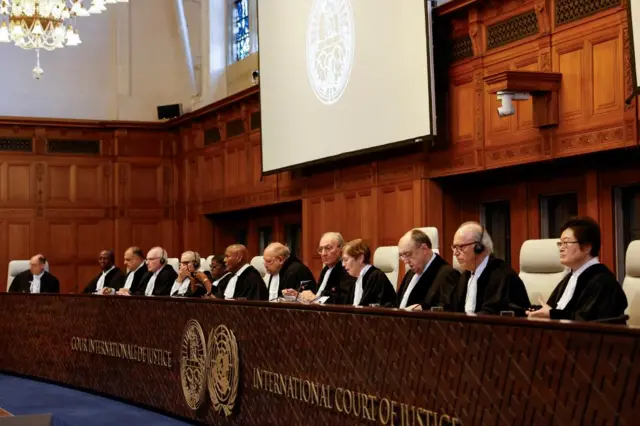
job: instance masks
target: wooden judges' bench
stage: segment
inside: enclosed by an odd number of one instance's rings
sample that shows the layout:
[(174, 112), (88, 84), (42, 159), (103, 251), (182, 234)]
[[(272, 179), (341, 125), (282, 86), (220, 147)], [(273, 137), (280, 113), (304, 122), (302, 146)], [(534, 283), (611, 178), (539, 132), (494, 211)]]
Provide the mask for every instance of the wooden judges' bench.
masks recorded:
[[(503, 317), (474, 317), (443, 313), (412, 313), (395, 310), (238, 301), (181, 300), (166, 298), (1, 294), (0, 299), (0, 369), (97, 392), (180, 416), (212, 424), (257, 425), (303, 425), (399, 424), (410, 425), (525, 425), (567, 424), (633, 425), (640, 419), (640, 362), (633, 362), (640, 349), (640, 329), (606, 325), (533, 321)], [(221, 325), (229, 328), (237, 343), (239, 363), (234, 362), (233, 339)], [(210, 368), (205, 371), (206, 353), (211, 353)], [(192, 386), (187, 401), (182, 385)], [(225, 412), (235, 396), (235, 404), (229, 416)], [(181, 365), (188, 368), (181, 380)]]

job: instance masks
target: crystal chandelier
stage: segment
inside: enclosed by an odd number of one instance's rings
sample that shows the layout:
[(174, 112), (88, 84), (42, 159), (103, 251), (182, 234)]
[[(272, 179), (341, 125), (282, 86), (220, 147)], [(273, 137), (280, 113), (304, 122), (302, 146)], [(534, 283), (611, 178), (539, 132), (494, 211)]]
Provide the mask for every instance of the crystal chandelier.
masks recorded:
[[(12, 42), (17, 46), (26, 50), (36, 50), (36, 66), (33, 70), (33, 78), (40, 79), (44, 71), (40, 66), (40, 49), (49, 51), (67, 46), (76, 46), (81, 43), (78, 31), (74, 28), (76, 17), (88, 16), (94, 14), (99, 14), (106, 10), (106, 4), (125, 3), (129, 0), (0, 0), (0, 42)], [(85, 8), (84, 3), (91, 3), (90, 8)]]

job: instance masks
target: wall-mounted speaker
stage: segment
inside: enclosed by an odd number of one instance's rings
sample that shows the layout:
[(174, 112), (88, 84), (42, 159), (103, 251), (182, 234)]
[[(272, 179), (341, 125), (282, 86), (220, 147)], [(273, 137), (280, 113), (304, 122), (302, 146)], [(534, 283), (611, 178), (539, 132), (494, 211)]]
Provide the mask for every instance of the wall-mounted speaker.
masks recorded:
[(158, 106), (157, 109), (158, 119), (161, 120), (174, 118), (182, 115), (182, 104), (173, 104), (169, 105)]

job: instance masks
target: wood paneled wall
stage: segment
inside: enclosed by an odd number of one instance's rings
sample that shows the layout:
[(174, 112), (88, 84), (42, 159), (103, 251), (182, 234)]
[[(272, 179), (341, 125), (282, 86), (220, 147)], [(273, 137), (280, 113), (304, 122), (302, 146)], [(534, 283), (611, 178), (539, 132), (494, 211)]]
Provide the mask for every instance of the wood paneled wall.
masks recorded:
[[(262, 221), (278, 223), (300, 214), (302, 220), (303, 260), (317, 272), (321, 265), (315, 248), (323, 231), (341, 231), (347, 239), (362, 237), (375, 247), (396, 244), (400, 236), (413, 226), (435, 226), (441, 231), (440, 248), (447, 248), (459, 223), (478, 218), (481, 203), (506, 198), (511, 204), (511, 263), (517, 268), (521, 242), (540, 236), (538, 195), (562, 188), (578, 191), (581, 212), (599, 218), (604, 230), (603, 260), (613, 267), (614, 251), (611, 191), (616, 185), (640, 183), (640, 172), (633, 165), (622, 171), (597, 162), (535, 172), (522, 173), (526, 164), (552, 160), (552, 164), (588, 153), (637, 148), (637, 101), (624, 104), (632, 89), (628, 26), (624, 7), (626, 0), (597, 2), (597, 8), (585, 0), (452, 0), (436, 10), (436, 48), (446, 52), (453, 39), (454, 54), (435, 54), (440, 127), (446, 130), (428, 145), (363, 156), (351, 161), (266, 176), (261, 175), (259, 88), (255, 87), (173, 121), (160, 124), (62, 122), (0, 119), (0, 137), (24, 137), (34, 141), (33, 153), (0, 153), (0, 228), (8, 238), (0, 247), (0, 271), (9, 259), (23, 259), (36, 252), (46, 252), (66, 291), (76, 290), (96, 273), (96, 255), (101, 248), (113, 247), (120, 257), (126, 247), (135, 243), (146, 249), (155, 244), (164, 245), (174, 257), (187, 247), (205, 255), (222, 251), (230, 241), (228, 214), (220, 222), (208, 214), (241, 211), (251, 234)], [(483, 78), (504, 70), (554, 71), (562, 73), (558, 126), (541, 129), (534, 127), (532, 101), (517, 102), (515, 116), (498, 118), (496, 97), (487, 91)], [(100, 139), (99, 155), (50, 154), (45, 151), (48, 139)], [(273, 206), (297, 200), (300, 211), (292, 212), (290, 203), (280, 219), (277, 212), (264, 219), (256, 207)], [(253, 256), (258, 254), (255, 234), (248, 239)], [(497, 169), (509, 170), (496, 179), (487, 178)], [(441, 250), (450, 259), (450, 251)]]
[[(125, 249), (134, 243), (146, 250), (157, 243), (172, 251), (178, 248), (174, 223), (173, 159), (174, 141), (167, 131), (132, 129), (109, 129), (84, 123), (79, 128), (69, 123), (46, 122), (47, 127), (36, 127), (24, 124), (17, 126), (0, 125), (0, 139), (31, 141), (32, 152), (3, 151), (0, 158), (0, 231), (4, 237), (0, 246), (0, 271), (7, 271), (8, 260), (27, 259), (36, 253), (42, 253), (49, 259), (52, 271), (60, 280), (63, 292), (74, 292), (82, 289), (89, 280), (98, 273), (97, 258), (102, 249), (115, 249), (119, 262)], [(82, 144), (99, 141), (99, 152), (91, 155), (52, 153), (48, 143), (54, 140), (72, 141), (80, 153)]]

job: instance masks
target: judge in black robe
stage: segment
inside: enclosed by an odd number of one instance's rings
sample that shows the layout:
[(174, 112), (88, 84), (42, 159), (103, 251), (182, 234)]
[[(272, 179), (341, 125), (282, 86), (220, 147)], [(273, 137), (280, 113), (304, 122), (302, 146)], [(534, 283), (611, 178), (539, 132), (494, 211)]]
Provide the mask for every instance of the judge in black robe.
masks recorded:
[(237, 273), (231, 273), (222, 278), (217, 286), (213, 290), (216, 298), (226, 298), (225, 292), (232, 279), (237, 276), (235, 287), (233, 294), (232, 299), (263, 300), (268, 300), (268, 293), (267, 288), (263, 279), (259, 272), (252, 265), (246, 264), (239, 269)]
[[(264, 251), (263, 256), (265, 268), (270, 275), (267, 287), (269, 290), (269, 299), (275, 299), (282, 296), (284, 289), (292, 289), (298, 292), (308, 290), (312, 292), (316, 292), (316, 283), (313, 275), (309, 268), (293, 255), (290, 252), (289, 248), (280, 243), (276, 242), (268, 245)], [(277, 288), (271, 288), (275, 286), (275, 281), (279, 282)]]
[[(34, 275), (29, 269), (16, 275), (10, 287), (9, 292), (31, 293), (31, 283), (33, 280)], [(40, 280), (40, 289), (39, 293), (60, 293), (60, 285), (58, 279), (53, 275), (46, 271), (43, 271)]]
[(98, 283), (104, 274), (104, 279), (102, 289), (106, 288), (117, 289), (121, 286), (122, 274), (121, 270), (114, 265), (115, 261), (115, 257), (113, 252), (109, 250), (103, 250), (99, 256), (98, 262), (102, 272), (96, 276), (88, 283), (83, 292), (84, 293), (95, 293), (97, 290)]
[(326, 264), (323, 268), (320, 274), (318, 285), (321, 286), (327, 273), (331, 269), (326, 285), (319, 296), (322, 297), (329, 297), (324, 304), (333, 304), (342, 305), (349, 304), (348, 299), (350, 293), (351, 293), (357, 279), (348, 274), (340, 260), (330, 269)]
[[(374, 304), (387, 307), (396, 307), (396, 293), (394, 288), (390, 281), (384, 272), (370, 264), (371, 254), (369, 246), (362, 239), (356, 239), (345, 244), (343, 251), (343, 266), (350, 275), (356, 278), (356, 282), (348, 294), (346, 302), (351, 305), (358, 306), (368, 306)], [(359, 302), (356, 297), (361, 288), (362, 290)]]
[[(530, 305), (529, 298), (524, 284), (515, 271), (505, 262), (489, 255), (486, 266), (477, 279), (477, 288), (475, 308), (474, 314), (499, 315), (503, 311), (513, 311), (516, 316), (524, 316)], [(461, 276), (459, 283), (452, 296), (451, 306), (453, 311), (460, 312), (465, 312), (465, 304), (471, 272), (467, 270)]]
[[(170, 296), (170, 291), (178, 275), (172, 266), (165, 263), (162, 268), (157, 273), (152, 293), (153, 296)], [(146, 293), (146, 288), (154, 274), (153, 272), (149, 271), (142, 279), (135, 294), (144, 296)]]
[(563, 319), (583, 321), (608, 320), (612, 323), (626, 323), (623, 317), (628, 304), (626, 296), (615, 276), (604, 264), (596, 263), (586, 269), (578, 276), (575, 291), (567, 305), (562, 309), (556, 308), (566, 289), (572, 274), (567, 274), (553, 291), (546, 304), (550, 307), (550, 319)]
[[(429, 309), (434, 306), (440, 306), (446, 309), (451, 306), (451, 296), (460, 279), (460, 273), (451, 266), (432, 249), (432, 242), (428, 235), (419, 229), (413, 229), (405, 234), (399, 241), (398, 246), (399, 255), (405, 264), (407, 270), (399, 289), (397, 299), (397, 307), (405, 309)], [(417, 282), (411, 287), (412, 282), (418, 274)], [(403, 303), (405, 296), (408, 300)]]
[[(357, 306), (379, 305), (383, 307), (392, 307), (396, 306), (396, 293), (390, 281), (384, 272), (372, 265), (368, 265), (369, 267), (362, 277), (362, 296)], [(358, 283), (358, 279), (347, 296), (347, 304), (354, 305)]]
[[(129, 294), (135, 294), (139, 293), (141, 283), (142, 283), (146, 275), (150, 274), (144, 263), (139, 265), (137, 269), (133, 271), (128, 272), (125, 276), (123, 276), (120, 284), (118, 290), (124, 289), (128, 280), (132, 275), (131, 281), (131, 285), (129, 289)], [(144, 294), (144, 288), (143, 291)]]
[(600, 321), (609, 323), (626, 324), (624, 313), (628, 305), (627, 297), (615, 276), (606, 266), (600, 263), (598, 257), (601, 241), (599, 225), (592, 218), (584, 217), (569, 220), (563, 225), (561, 238), (558, 244), (560, 255), (560, 262), (571, 269), (571, 273), (567, 274), (560, 282), (554, 290), (545, 304), (542, 299), (540, 308), (528, 314), (530, 318), (539, 318), (562, 319), (581, 321)]
[[(460, 280), (460, 273), (456, 270), (437, 254), (433, 253), (435, 257), (427, 269), (422, 275), (409, 295), (406, 307), (416, 305), (420, 305), (421, 309), (427, 310), (435, 306), (440, 306), (447, 310), (451, 305), (451, 297)], [(415, 275), (414, 271), (409, 269), (405, 275), (399, 289), (397, 299), (397, 306), (399, 307), (412, 280)]]

